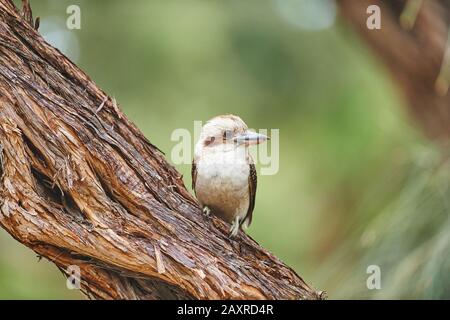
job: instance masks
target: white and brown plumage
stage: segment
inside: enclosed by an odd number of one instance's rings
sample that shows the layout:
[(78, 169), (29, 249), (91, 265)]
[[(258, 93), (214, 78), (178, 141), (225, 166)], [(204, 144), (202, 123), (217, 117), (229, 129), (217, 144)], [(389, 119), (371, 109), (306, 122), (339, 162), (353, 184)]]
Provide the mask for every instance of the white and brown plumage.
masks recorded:
[(195, 193), (206, 214), (211, 213), (232, 224), (230, 231), (230, 237), (235, 237), (242, 226), (248, 227), (252, 220), (252, 215), (255, 204), (257, 177), (254, 163), (248, 149), (250, 145), (266, 141), (269, 137), (249, 131), (247, 125), (238, 117), (234, 115), (224, 115), (213, 118), (203, 126), (199, 140), (196, 145), (192, 167), (192, 180)]

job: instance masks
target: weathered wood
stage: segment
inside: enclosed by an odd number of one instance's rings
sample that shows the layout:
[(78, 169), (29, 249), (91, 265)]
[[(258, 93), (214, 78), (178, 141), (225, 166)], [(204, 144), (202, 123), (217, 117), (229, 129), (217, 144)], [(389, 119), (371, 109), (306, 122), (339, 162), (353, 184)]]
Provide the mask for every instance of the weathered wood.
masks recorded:
[[(446, 141), (450, 136), (450, 95), (448, 91), (448, 84), (450, 80), (450, 43), (449, 39), (450, 11), (450, 0), (427, 0), (423, 1), (409, 0), (338, 0), (342, 13), (346, 19), (368, 44), (384, 63), (405, 94), (407, 106), (416, 121), (424, 130), (428, 137)], [(368, 17), (367, 8), (374, 4), (381, 8), (381, 30), (368, 30), (366, 23)], [(408, 15), (407, 5), (411, 6), (419, 4), (417, 16), (412, 15), (411, 19), (404, 19)]]
[(82, 290), (91, 298), (116, 299), (319, 299), (323, 294), (312, 289), (292, 270), (246, 235), (240, 235), (235, 242), (227, 238), (228, 225), (215, 218), (205, 218), (196, 201), (184, 186), (181, 175), (166, 161), (162, 153), (148, 141), (117, 107), (114, 102), (90, 80), (88, 76), (58, 51), (46, 43), (35, 29), (30, 8), (26, 5), (23, 14), (16, 9), (10, 0), (0, 0), (0, 224), (16, 239), (55, 264), (65, 273), (69, 265), (78, 265), (81, 270)]

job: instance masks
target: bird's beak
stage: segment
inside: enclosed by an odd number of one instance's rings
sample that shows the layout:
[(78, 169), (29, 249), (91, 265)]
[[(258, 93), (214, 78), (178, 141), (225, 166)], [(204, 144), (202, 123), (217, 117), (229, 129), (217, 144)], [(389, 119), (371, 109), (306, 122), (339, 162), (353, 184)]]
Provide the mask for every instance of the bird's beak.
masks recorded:
[(264, 142), (271, 139), (268, 136), (261, 134), (249, 131), (248, 131), (243, 134), (241, 134), (237, 136), (233, 139), (235, 143), (249, 145), (256, 145)]

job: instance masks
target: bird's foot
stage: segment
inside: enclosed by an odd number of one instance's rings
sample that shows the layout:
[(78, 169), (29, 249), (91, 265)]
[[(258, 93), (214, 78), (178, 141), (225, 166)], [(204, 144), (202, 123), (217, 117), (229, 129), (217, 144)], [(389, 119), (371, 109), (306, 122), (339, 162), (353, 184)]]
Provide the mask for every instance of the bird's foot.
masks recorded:
[(240, 227), (240, 221), (239, 217), (236, 217), (233, 222), (230, 229), (229, 238), (233, 238), (238, 234)]
[(206, 205), (203, 209), (203, 213), (208, 217), (210, 217), (211, 213), (211, 211)]

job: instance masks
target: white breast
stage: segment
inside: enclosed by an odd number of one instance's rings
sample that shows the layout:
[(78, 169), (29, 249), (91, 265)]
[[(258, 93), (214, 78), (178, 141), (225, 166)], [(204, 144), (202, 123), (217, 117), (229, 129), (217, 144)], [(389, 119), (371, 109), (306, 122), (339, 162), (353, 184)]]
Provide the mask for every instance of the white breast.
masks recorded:
[(196, 195), (201, 204), (210, 208), (213, 214), (216, 214), (226, 221), (231, 222), (237, 215), (244, 219), (249, 205), (249, 183), (248, 179), (250, 169), (245, 148), (225, 148), (221, 146), (217, 146), (208, 150), (198, 157), (196, 161), (197, 172), (196, 189)]

